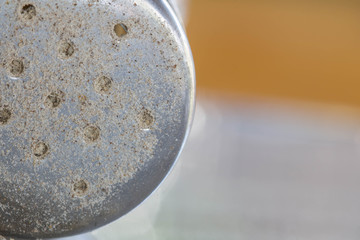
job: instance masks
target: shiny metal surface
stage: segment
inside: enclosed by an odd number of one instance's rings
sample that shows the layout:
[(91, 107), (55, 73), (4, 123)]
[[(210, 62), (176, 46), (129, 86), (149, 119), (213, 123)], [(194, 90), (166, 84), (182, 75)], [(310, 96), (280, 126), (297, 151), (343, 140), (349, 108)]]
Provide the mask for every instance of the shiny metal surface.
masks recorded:
[(189, 129), (194, 107), (194, 68), (190, 49), (180, 23), (167, 1), (127, 1), (123, 0), (79, 1), (64, 0), (56, 1), (35, 0), (29, 1), (12, 1), (0, 0), (0, 193), (0, 235), (27, 238), (45, 238), (66, 236), (92, 230), (114, 220), (127, 213), (141, 202), (155, 189), (168, 173), (182, 148)]

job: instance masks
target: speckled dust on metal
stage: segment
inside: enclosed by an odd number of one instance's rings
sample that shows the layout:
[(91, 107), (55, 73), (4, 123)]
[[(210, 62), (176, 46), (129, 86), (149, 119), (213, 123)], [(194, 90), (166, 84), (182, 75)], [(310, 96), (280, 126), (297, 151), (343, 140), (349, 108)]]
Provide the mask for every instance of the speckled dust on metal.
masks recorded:
[(194, 75), (191, 54), (182, 27), (167, 1), (97, 0), (61, 0), (57, 1), (35, 0), (0, 0), (0, 203), (0, 235), (24, 238), (45, 238), (71, 235), (94, 229), (120, 217), (135, 207), (151, 193), (167, 174), (178, 155), (188, 132), (194, 105)]

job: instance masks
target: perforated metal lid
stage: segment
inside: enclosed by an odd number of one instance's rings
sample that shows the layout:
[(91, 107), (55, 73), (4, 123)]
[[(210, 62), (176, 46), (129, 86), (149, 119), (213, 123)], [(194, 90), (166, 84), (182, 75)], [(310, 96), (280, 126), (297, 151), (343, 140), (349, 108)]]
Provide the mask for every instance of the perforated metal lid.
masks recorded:
[(0, 0), (0, 234), (25, 238), (41, 238), (65, 236), (91, 230), (118, 218), (138, 205), (156, 188), (169, 171), (180, 152), (188, 132), (194, 106), (194, 75), (192, 58), (184, 32), (167, 1), (125, 0)]

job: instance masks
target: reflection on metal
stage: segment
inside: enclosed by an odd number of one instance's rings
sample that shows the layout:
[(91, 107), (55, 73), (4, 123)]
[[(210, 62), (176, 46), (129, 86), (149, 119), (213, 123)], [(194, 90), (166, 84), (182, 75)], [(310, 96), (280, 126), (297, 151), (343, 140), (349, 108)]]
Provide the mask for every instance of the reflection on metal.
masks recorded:
[(117, 0), (84, 1), (62, 0), (56, 2), (47, 0), (17, 1), (0, 0), (0, 194), (0, 234), (24, 238), (42, 238), (67, 236), (92, 230), (110, 222), (129, 212), (145, 199), (160, 183), (168, 173), (180, 153), (189, 130), (194, 108), (194, 66), (187, 39), (178, 18), (167, 1), (139, 1)]
[(172, 4), (172, 5), (176, 12), (178, 12), (178, 15), (182, 17), (181, 18), (186, 24), (188, 17), (188, 10), (189, 0), (169, 0), (170, 4)]

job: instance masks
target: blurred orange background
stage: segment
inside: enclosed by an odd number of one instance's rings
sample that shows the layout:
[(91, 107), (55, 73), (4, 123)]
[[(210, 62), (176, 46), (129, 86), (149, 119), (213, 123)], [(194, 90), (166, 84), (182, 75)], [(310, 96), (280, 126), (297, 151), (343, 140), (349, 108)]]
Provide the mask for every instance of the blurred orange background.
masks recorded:
[(240, 95), (248, 95), (286, 99), (302, 100), (360, 106), (360, 96), (359, 92), (360, 82), (360, 4), (355, 1), (284, 1), (278, 0), (268, 1), (256, 0), (252, 1), (234, 0), (192, 0), (190, 4), (190, 10), (187, 29), (188, 35), (195, 59), (197, 75), (197, 85), (199, 92), (213, 90)]

